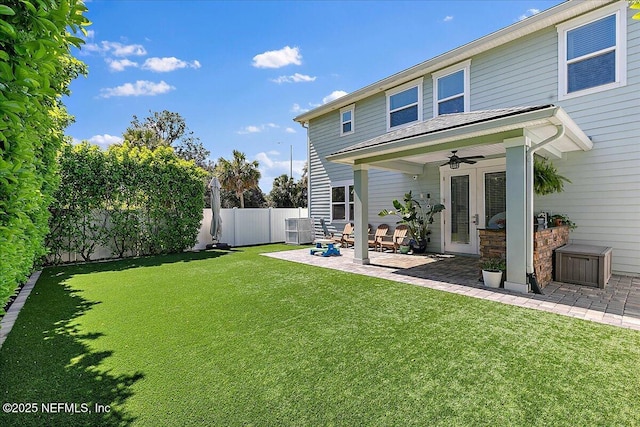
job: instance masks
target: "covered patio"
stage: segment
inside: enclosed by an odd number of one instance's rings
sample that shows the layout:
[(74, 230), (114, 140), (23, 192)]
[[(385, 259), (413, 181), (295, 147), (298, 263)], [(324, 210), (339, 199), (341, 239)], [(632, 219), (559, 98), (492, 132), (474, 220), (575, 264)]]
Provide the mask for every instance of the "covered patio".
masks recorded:
[[(487, 159), (504, 158), (506, 165), (506, 194), (507, 268), (506, 289), (524, 294), (530, 292), (529, 280), (533, 271), (533, 157), (536, 153), (545, 157), (560, 159), (568, 151), (586, 151), (592, 149), (592, 142), (562, 108), (552, 105), (509, 108), (443, 115), (411, 126), (406, 127), (348, 147), (328, 156), (329, 161), (348, 165), (353, 167), (355, 227), (354, 263), (366, 265), (371, 262), (367, 235), (359, 231), (367, 230), (369, 205), (369, 184), (368, 171), (373, 168), (397, 171), (412, 175), (422, 175), (425, 168), (445, 161), (452, 150), (463, 150), (465, 155), (481, 156)], [(448, 248), (439, 248), (446, 253)]]
[(549, 283), (542, 294), (524, 294), (504, 289), (485, 288), (479, 280), (478, 258), (474, 257), (454, 255), (434, 254), (423, 256), (382, 253), (372, 251), (368, 253), (369, 264), (354, 263), (355, 249), (341, 249), (342, 256), (338, 257), (311, 256), (306, 248), (298, 250), (284, 251), (266, 254), (269, 257), (296, 262), (410, 284), (453, 293), (574, 317), (610, 325), (640, 330), (640, 277), (613, 275), (606, 287), (602, 289), (556, 282)]

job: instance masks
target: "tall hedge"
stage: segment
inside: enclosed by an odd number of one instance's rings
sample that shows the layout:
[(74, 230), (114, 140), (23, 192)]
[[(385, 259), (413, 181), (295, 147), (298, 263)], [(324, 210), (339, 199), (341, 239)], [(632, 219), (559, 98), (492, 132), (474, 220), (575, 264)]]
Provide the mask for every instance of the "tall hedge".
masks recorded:
[(66, 145), (62, 151), (59, 159), (60, 175), (62, 183), (55, 195), (55, 201), (52, 205), (51, 232), (47, 240), (54, 262), (62, 260), (62, 255), (68, 252), (80, 254), (84, 260), (91, 260), (97, 246), (109, 247), (113, 257), (179, 252), (195, 245), (200, 227), (204, 205), (204, 171), (192, 162), (178, 158), (171, 147), (161, 147), (151, 150), (145, 147), (113, 146), (106, 152), (101, 151), (98, 147), (84, 143), (74, 146)]
[(74, 36), (88, 22), (82, 14), (87, 10), (81, 0), (2, 0), (0, 9), (0, 311), (13, 291), (30, 273), (36, 260), (44, 253), (43, 240), (48, 231), (48, 207), (56, 186), (55, 156), (63, 140), (63, 131), (70, 119), (61, 101), (61, 96), (67, 94), (70, 81), (85, 71), (84, 64), (73, 58), (70, 52), (71, 46), (81, 46), (82, 40)]

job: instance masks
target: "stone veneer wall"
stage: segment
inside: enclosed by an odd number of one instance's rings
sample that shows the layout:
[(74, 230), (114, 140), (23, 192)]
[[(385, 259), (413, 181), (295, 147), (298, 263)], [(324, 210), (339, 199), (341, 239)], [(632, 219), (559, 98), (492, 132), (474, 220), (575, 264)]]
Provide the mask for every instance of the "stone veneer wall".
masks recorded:
[(538, 283), (540, 287), (544, 287), (553, 280), (553, 264), (554, 250), (567, 244), (569, 239), (569, 226), (558, 226), (534, 232), (534, 266)]
[[(553, 280), (553, 255), (556, 248), (567, 245), (569, 236), (569, 226), (559, 226), (534, 232), (534, 266), (539, 287), (544, 287)], [(479, 230), (481, 263), (489, 258), (506, 258), (506, 231), (502, 229), (497, 230), (483, 229)]]

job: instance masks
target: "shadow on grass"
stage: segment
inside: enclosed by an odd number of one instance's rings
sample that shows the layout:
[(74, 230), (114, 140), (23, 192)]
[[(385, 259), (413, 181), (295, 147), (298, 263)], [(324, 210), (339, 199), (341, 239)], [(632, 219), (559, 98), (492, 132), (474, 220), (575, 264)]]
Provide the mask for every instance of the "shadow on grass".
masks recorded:
[[(90, 343), (103, 334), (80, 334), (76, 326), (77, 319), (98, 303), (86, 300), (75, 291), (64, 285), (67, 274), (56, 276), (41, 277), (19, 317), (11, 333), (0, 351), (0, 388), (2, 395), (3, 410), (0, 414), (0, 426), (128, 426), (135, 418), (124, 410), (124, 404), (133, 394), (132, 386), (145, 375), (141, 372), (125, 374), (106, 371), (100, 367), (101, 362), (113, 354), (109, 351), (93, 351)], [(105, 268), (106, 264), (94, 264), (90, 267)], [(12, 408), (8, 403), (18, 404)]]
[(60, 265), (48, 267), (52, 269), (58, 269), (68, 275), (92, 273), (96, 272), (121, 271), (133, 268), (158, 266), (166, 264), (197, 261), (216, 258), (239, 251), (235, 249), (225, 251), (221, 250), (207, 250), (195, 252), (187, 252), (175, 254), (161, 255), (155, 255), (117, 260), (93, 261), (84, 263)]

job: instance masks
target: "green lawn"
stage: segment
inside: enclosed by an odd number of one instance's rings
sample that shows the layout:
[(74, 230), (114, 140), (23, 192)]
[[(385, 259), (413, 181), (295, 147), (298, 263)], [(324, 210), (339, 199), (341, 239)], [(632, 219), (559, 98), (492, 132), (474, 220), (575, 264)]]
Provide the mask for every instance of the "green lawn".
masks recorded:
[[(291, 247), (276, 245), (221, 252), (214, 251), (68, 267), (45, 269), (10, 336), (0, 351), (0, 388), (3, 402), (37, 403), (38, 414), (0, 414), (0, 426), (142, 425), (146, 426), (229, 425), (281, 426), (352, 426), (363, 425), (414, 426), (495, 425), (550, 426), (640, 425), (640, 333), (632, 331), (393, 282), (275, 260), (258, 254)], [(42, 403), (109, 404), (110, 413), (42, 414)]]

